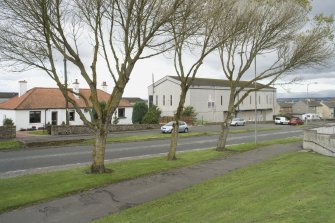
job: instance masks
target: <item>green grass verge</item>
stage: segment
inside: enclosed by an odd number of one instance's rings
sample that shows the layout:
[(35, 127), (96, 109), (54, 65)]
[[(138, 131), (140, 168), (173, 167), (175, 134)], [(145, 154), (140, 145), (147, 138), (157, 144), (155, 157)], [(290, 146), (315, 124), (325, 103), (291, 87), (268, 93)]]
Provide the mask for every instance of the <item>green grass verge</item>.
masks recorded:
[(8, 141), (0, 141), (0, 150), (16, 149), (18, 149), (22, 147), (22, 144), (19, 142), (14, 140), (10, 140)]
[(29, 131), (28, 133), (32, 135), (48, 135), (48, 134), (47, 130), (37, 130), (35, 131)]
[[(12, 178), (0, 179), (0, 212), (36, 202), (57, 197), (63, 196), (67, 194), (98, 187), (128, 179), (155, 173), (170, 169), (191, 165), (195, 163), (221, 157), (228, 154), (224, 152), (218, 152), (212, 149), (178, 153), (178, 160), (172, 162), (166, 161), (165, 157), (158, 157), (146, 159), (119, 162), (105, 165), (107, 168), (111, 168), (114, 172), (110, 174), (85, 174), (86, 168), (78, 168), (62, 171), (53, 172), (29, 175)], [(254, 143), (248, 143), (242, 145), (232, 146), (228, 149), (232, 151), (244, 151), (254, 149)], [(288, 143), (294, 141), (301, 141), (301, 138), (290, 138), (288, 139), (282, 139), (281, 143)], [(268, 141), (266, 145), (277, 143), (279, 141)]]
[(334, 170), (335, 159), (311, 153), (296, 152), (279, 156), (271, 160), (249, 167), (233, 171), (225, 175), (154, 201), (132, 208), (125, 210), (97, 221), (95, 223), (116, 222), (120, 223), (125, 222), (158, 222), (162, 223), (167, 222), (227, 222), (231, 223), (266, 222), (300, 223), (329, 222), (334, 222), (335, 216), (334, 208), (335, 204), (335, 174)]

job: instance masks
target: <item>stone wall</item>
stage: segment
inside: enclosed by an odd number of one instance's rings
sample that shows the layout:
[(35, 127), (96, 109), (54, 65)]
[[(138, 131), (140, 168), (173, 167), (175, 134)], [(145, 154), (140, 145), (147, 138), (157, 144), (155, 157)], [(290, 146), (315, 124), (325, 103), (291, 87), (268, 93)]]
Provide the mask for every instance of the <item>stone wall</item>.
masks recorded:
[(318, 153), (329, 156), (334, 156), (335, 158), (335, 126), (330, 126), (328, 127), (324, 127), (307, 130), (304, 130), (304, 134), (303, 147), (305, 149), (310, 149)]
[(14, 126), (9, 127), (5, 126), (0, 126), (0, 139), (9, 139), (16, 138), (16, 127)]
[[(86, 126), (66, 126), (60, 125), (62, 126), (51, 126), (51, 135), (63, 135), (82, 134), (92, 134), (95, 132), (94, 131)], [(161, 125), (157, 124), (133, 124), (131, 125), (111, 125), (109, 129), (109, 132), (116, 132), (129, 131), (133, 131), (151, 129), (159, 129)]]

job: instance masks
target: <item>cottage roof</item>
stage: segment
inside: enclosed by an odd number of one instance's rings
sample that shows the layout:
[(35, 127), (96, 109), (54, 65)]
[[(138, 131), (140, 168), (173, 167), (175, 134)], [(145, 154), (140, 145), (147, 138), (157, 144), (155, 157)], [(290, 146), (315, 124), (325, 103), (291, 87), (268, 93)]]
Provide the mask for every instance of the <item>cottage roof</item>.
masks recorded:
[[(215, 86), (226, 87), (230, 87), (230, 82), (227, 80), (219, 79), (201, 78), (195, 78), (192, 84), (194, 86), (198, 85), (199, 86)], [(239, 81), (240, 85), (241, 86), (253, 88), (255, 84), (251, 83), (251, 84), (247, 81)], [(265, 87), (265, 88), (274, 89), (274, 88), (267, 86), (266, 88), (263, 84), (257, 83), (257, 87)], [(175, 76), (169, 76), (169, 77), (179, 81), (179, 77)]]
[[(59, 88), (33, 88), (20, 97), (18, 96), (12, 98), (7, 101), (0, 103), (0, 109), (19, 110), (47, 109), (65, 109), (65, 100)], [(97, 90), (98, 97), (100, 101), (107, 101), (111, 95), (101, 90)], [(84, 108), (87, 107), (84, 102), (83, 98), (77, 98), (72, 94), (69, 96), (74, 99), (78, 103), (80, 107)], [(85, 98), (89, 99), (91, 93), (90, 89), (80, 89), (80, 94), (82, 94)], [(132, 107), (130, 103), (126, 100), (121, 99), (120, 104), (119, 102), (119, 107)], [(75, 107), (69, 103), (69, 108)], [(92, 106), (90, 102), (89, 107)]]

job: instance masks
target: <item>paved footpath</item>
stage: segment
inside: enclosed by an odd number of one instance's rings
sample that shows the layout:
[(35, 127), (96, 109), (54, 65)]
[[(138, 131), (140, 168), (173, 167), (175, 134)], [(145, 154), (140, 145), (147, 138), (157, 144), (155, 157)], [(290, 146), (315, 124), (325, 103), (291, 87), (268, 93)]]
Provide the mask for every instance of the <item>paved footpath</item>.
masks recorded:
[(159, 198), (168, 194), (184, 189), (193, 185), (224, 174), (235, 169), (240, 168), (266, 160), (283, 153), (301, 150), (301, 143), (294, 143), (283, 145), (275, 145), (254, 150), (234, 155), (217, 160), (205, 162), (191, 166), (164, 172), (157, 174), (126, 181), (100, 188), (91, 190), (84, 192), (42, 203), (0, 214), (0, 223), (6, 223), (21, 222), (30, 223), (69, 222), (73, 223), (80, 222), (88, 222), (133, 206)]

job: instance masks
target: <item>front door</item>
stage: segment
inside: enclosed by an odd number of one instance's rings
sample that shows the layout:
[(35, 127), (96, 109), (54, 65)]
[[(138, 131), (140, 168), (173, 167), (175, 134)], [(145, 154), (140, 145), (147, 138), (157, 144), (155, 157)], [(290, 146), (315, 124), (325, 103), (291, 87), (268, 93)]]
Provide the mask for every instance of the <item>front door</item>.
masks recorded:
[(51, 116), (51, 124), (53, 125), (57, 125), (57, 111), (53, 111), (51, 114), (52, 118)]

